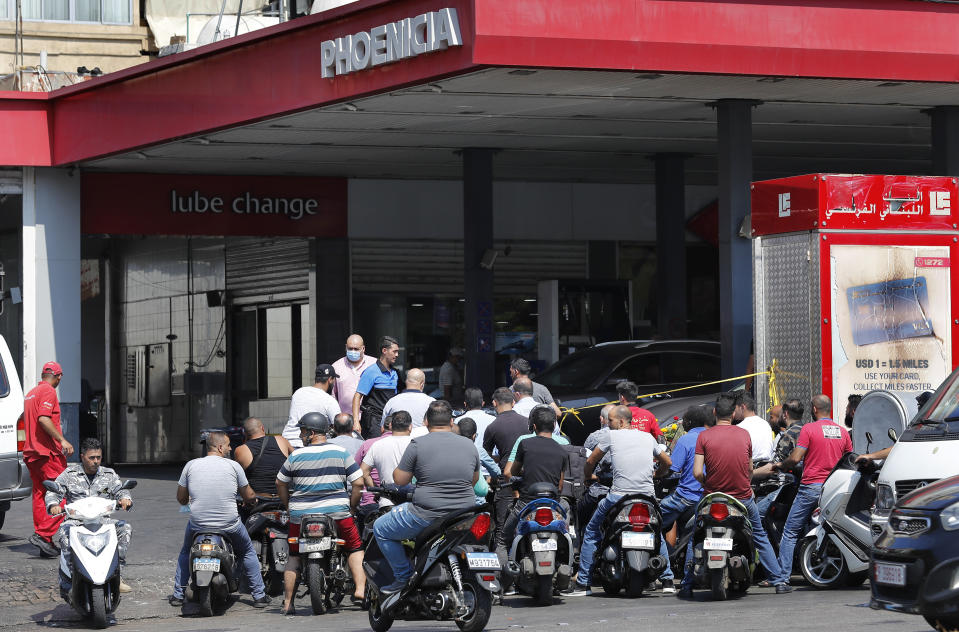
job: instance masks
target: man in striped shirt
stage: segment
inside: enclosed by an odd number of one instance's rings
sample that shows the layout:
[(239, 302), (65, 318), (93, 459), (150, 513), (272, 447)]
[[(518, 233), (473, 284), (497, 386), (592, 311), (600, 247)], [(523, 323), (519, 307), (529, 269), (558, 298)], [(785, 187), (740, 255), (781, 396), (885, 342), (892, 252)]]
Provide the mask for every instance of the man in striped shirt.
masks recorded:
[[(363, 485), (362, 472), (349, 452), (343, 447), (327, 442), (329, 419), (322, 414), (314, 412), (303, 415), (298, 424), (303, 447), (291, 453), (277, 475), (276, 485), (281, 501), (287, 505), (290, 517), (289, 538), (299, 538), (302, 517), (309, 514), (325, 514), (334, 519), (338, 537), (346, 542), (344, 547), (348, 555), (347, 561), (355, 584), (354, 601), (363, 599), (366, 579), (362, 566), (363, 556), (362, 543), (353, 517), (361, 496)], [(296, 544), (291, 544), (291, 554), (284, 571), (284, 613), (291, 613), (293, 595), (298, 578), (299, 562)]]

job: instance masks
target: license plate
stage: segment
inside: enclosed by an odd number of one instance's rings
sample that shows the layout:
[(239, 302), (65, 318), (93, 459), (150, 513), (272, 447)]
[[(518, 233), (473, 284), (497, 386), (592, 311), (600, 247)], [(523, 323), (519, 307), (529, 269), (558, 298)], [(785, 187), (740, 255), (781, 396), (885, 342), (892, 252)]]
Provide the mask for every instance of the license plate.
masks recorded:
[(875, 562), (875, 579), (877, 583), (889, 585), (902, 586), (906, 586), (906, 565), (880, 562)]
[(532, 552), (551, 551), (556, 551), (558, 547), (557, 541), (550, 539), (538, 540), (540, 539), (533, 539), (531, 545)]
[(643, 549), (652, 550), (654, 547), (654, 533), (628, 532), (623, 532), (621, 536), (621, 544), (624, 549)]
[(733, 538), (706, 538), (703, 546), (704, 550), (714, 550), (731, 551), (733, 548)]
[(469, 569), (491, 569), (500, 570), (500, 564), (498, 556), (494, 553), (475, 553), (467, 553), (466, 558)]
[(200, 558), (193, 561), (193, 571), (208, 571), (219, 572), (220, 568), (220, 559), (204, 558)]
[(299, 542), (299, 548), (300, 552), (307, 552), (305, 553), (329, 550), (332, 546), (331, 537), (326, 537), (318, 539), (301, 539)]

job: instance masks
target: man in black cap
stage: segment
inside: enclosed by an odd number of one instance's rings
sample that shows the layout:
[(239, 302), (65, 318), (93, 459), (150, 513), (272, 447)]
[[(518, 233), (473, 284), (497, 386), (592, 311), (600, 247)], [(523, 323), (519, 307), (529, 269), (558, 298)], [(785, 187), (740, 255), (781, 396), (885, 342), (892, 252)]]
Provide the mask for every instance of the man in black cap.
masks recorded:
[(338, 376), (330, 364), (321, 364), (316, 367), (314, 385), (302, 387), (296, 390), (292, 396), (288, 420), (282, 434), (294, 448), (303, 447), (299, 434), (298, 423), (303, 416), (311, 412), (317, 412), (325, 416), (332, 427), (335, 417), (341, 412), (338, 402), (330, 393)]

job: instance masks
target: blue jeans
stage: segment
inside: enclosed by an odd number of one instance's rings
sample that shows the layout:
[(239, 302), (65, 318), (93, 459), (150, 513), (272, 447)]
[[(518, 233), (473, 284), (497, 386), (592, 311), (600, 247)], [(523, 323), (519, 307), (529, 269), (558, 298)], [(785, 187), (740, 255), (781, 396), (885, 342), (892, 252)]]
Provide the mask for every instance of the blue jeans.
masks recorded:
[[(680, 515), (690, 507), (695, 505), (697, 501), (691, 501), (675, 493), (671, 493), (660, 501), (660, 510), (662, 518), (662, 526), (663, 534), (665, 534), (667, 524), (670, 526), (679, 518)], [(664, 536), (661, 540), (660, 553), (666, 558), (667, 564), (666, 568), (660, 578), (663, 581), (673, 580), (674, 574), (669, 561), (668, 545), (667, 545)], [(677, 539), (682, 535), (684, 525), (679, 525), (677, 532)]]
[[(748, 518), (751, 524), (754, 544), (759, 554), (760, 561), (766, 570), (770, 578), (778, 578), (781, 574), (780, 566), (763, 526), (759, 512), (754, 497), (747, 500), (740, 500), (747, 510)], [(687, 550), (687, 566), (682, 584), (683, 588), (692, 587), (694, 577), (693, 572), (693, 546), (694, 538), (690, 538)], [(774, 579), (773, 584), (783, 583)]]
[(776, 583), (789, 583), (792, 572), (792, 564), (795, 546), (819, 502), (823, 484), (801, 484), (798, 489), (784, 526), (782, 540), (780, 544), (779, 561), (781, 572)]
[(379, 547), (393, 571), (394, 580), (404, 582), (408, 581), (412, 574), (412, 568), (406, 556), (402, 541), (414, 538), (432, 523), (412, 513), (412, 503), (403, 503), (377, 519), (373, 526), (373, 532)]
[[(254, 599), (259, 599), (265, 595), (265, 588), (260, 571), (260, 565), (248, 534), (242, 523), (238, 520), (233, 525), (220, 529), (230, 540), (235, 556), (240, 560)], [(174, 580), (173, 597), (183, 599), (184, 588), (191, 575), (189, 568), (189, 558), (194, 536), (205, 530), (194, 526), (192, 522), (188, 522), (185, 531), (183, 544), (178, 559)]]

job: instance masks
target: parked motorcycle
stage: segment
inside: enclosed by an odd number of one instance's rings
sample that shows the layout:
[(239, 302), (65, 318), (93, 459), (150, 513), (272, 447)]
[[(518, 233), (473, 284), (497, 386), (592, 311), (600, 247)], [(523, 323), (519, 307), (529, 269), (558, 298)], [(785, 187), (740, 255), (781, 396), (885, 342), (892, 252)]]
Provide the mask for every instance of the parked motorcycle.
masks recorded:
[(597, 570), (604, 590), (607, 594), (616, 595), (624, 588), (628, 597), (639, 597), (647, 586), (659, 578), (666, 567), (667, 559), (658, 553), (661, 542), (661, 517), (654, 498), (641, 494), (631, 494), (623, 497), (610, 509), (602, 527), (602, 538), (598, 551)]
[(567, 511), (558, 500), (560, 491), (551, 483), (538, 483), (531, 486), (529, 492), (537, 497), (526, 505), (520, 512), (515, 534), (509, 550), (509, 560), (505, 569), (514, 578), (518, 590), (524, 594), (532, 595), (538, 605), (551, 605), (554, 590), (566, 590), (569, 586), (573, 565), (573, 541), (569, 532)]
[(229, 604), (230, 595), (238, 589), (234, 552), (229, 538), (215, 530), (200, 530), (194, 536), (189, 559), (190, 581), (185, 590), (185, 598), (199, 605), (201, 616), (210, 616), (223, 613)]
[(329, 608), (339, 605), (347, 593), (352, 594), (355, 586), (347, 564), (347, 555), (343, 549), (345, 541), (336, 537), (336, 528), (333, 518), (323, 514), (309, 514), (302, 517), (300, 537), (298, 543), (299, 551), (302, 562), (302, 578), (307, 587), (311, 602), (313, 614), (325, 614)]
[(289, 557), (288, 528), (289, 518), (288, 513), (278, 499), (270, 497), (257, 497), (258, 502), (250, 511), (244, 522), (260, 564), (261, 574), (268, 595), (280, 595), (283, 591), (283, 574)]
[(814, 526), (806, 535), (801, 544), (799, 558), (801, 571), (806, 580), (816, 588), (825, 589), (862, 584), (868, 577), (871, 545), (873, 541), (870, 529), (871, 509), (875, 499), (878, 474), (878, 469), (874, 461), (856, 464), (857, 454), (848, 452), (841, 458), (823, 485), (819, 507), (814, 512), (812, 518)]
[[(405, 548), (414, 572), (404, 589), (386, 595), (379, 590), (394, 581), (392, 569), (380, 550), (375, 538), (369, 539), (363, 565), (367, 576), (367, 596), (369, 623), (374, 632), (387, 632), (396, 618), (414, 620), (420, 619), (453, 620), (462, 632), (479, 632), (485, 628), (491, 614), (492, 594), (500, 590), (498, 575), (500, 566), (497, 554), (487, 551), (491, 534), (491, 518), (488, 505), (475, 505), (449, 514), (434, 522), (417, 537), (412, 547)], [(373, 488), (368, 491), (385, 495), (398, 504), (412, 499), (408, 490)]]
[[(60, 556), (61, 572), (71, 578), (71, 590), (65, 599), (80, 615), (91, 620), (95, 628), (106, 628), (109, 622), (107, 618), (115, 612), (120, 602), (119, 554), (116, 521), (109, 517), (117, 508), (117, 501), (113, 498), (89, 496), (67, 504), (64, 509), (67, 519), (81, 521), (69, 531), (70, 567), (66, 568), (64, 556)], [(51, 480), (45, 480), (42, 486), (55, 493), (62, 493), (59, 484)], [(138, 481), (129, 479), (116, 492), (135, 488)]]
[(694, 575), (697, 585), (710, 587), (714, 600), (725, 600), (731, 593), (745, 593), (751, 584), (756, 564), (756, 555), (751, 526), (746, 507), (732, 496), (717, 492), (703, 496), (696, 508), (695, 531), (693, 535)]

